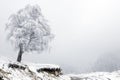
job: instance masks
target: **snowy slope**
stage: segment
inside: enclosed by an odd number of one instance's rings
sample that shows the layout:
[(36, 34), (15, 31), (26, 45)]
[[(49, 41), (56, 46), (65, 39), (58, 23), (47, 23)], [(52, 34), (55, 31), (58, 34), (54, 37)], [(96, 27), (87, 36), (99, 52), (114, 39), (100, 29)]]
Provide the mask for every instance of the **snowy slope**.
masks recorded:
[[(108, 72), (97, 72), (85, 74), (75, 74), (61, 75), (57, 76), (53, 74), (45, 72), (39, 71), (41, 72), (37, 72), (37, 69), (47, 68), (50, 69), (55, 68), (53, 69), (57, 69), (61, 68), (57, 65), (49, 64), (42, 64), (26, 63), (23, 64), (23, 63), (12, 62), (6, 58), (4, 57), (0, 57), (0, 80), (120, 80), (120, 71), (115, 71), (110, 73)], [(11, 66), (10, 68), (10, 64), (16, 64), (14, 65), (16, 66)], [(18, 67), (19, 68), (14, 68), (14, 67)], [(19, 67), (17, 66), (16, 65), (19, 65)]]
[[(44, 68), (51, 68), (49, 69), (54, 68), (61, 68), (57, 65), (49, 64), (32, 64), (34, 63), (30, 64), (31, 63), (25, 64), (15, 62), (11, 62), (11, 61), (4, 57), (0, 57), (0, 80), (3, 80), (1, 79), (6, 80), (69, 80), (71, 79), (67, 76), (62, 75), (58, 76), (56, 76), (52, 74), (45, 72), (39, 72), (38, 74), (37, 69)], [(18, 65), (21, 67), (21, 66), (24, 67), (25, 67), (25, 69), (23, 68), (13, 68), (9, 67), (9, 64), (13, 64)], [(13, 65), (12, 67), (14, 67)]]
[(70, 79), (72, 80), (120, 80), (120, 71), (116, 71), (114, 72), (110, 72), (112, 73), (106, 72), (97, 72), (86, 74), (80, 74), (78, 75), (72, 74), (67, 75), (72, 78)]

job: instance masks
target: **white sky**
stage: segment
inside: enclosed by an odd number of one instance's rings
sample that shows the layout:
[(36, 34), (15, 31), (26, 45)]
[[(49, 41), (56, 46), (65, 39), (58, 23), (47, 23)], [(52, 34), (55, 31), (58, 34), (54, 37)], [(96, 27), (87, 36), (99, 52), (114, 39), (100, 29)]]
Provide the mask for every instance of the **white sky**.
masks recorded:
[(13, 60), (15, 60), (17, 56), (17, 52), (14, 51), (10, 44), (6, 41), (5, 37), (6, 37), (4, 28), (8, 18), (11, 14), (16, 12), (20, 9), (25, 7), (25, 5), (30, 4), (36, 4), (40, 5), (43, 14), (47, 20), (48, 20), (51, 27), (52, 31), (55, 35), (55, 39), (52, 41), (50, 55), (47, 51), (47, 54), (24, 54), (23, 57), (23, 62), (27, 61), (31, 62), (48, 63), (53, 63), (61, 65), (65, 70), (68, 67), (74, 69), (70, 71), (74, 71), (83, 72), (87, 71), (98, 57), (101, 54), (109, 53), (109, 52), (113, 53), (115, 52), (119, 53), (120, 51), (120, 1), (118, 0), (1, 0), (0, 3), (0, 39), (0, 45), (1, 47), (0, 52), (2, 56), (12, 57)]

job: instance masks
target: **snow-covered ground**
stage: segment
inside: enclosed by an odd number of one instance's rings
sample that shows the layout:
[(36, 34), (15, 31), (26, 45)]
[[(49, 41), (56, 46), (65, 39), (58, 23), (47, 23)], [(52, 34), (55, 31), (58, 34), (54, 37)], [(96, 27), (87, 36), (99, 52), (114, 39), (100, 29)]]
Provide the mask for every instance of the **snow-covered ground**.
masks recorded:
[[(26, 63), (22, 63), (12, 62), (6, 58), (4, 57), (0, 57), (0, 80), (120, 80), (120, 73), (119, 69), (118, 71), (110, 72), (112, 73), (108, 72), (97, 72), (85, 74), (75, 74), (61, 75), (57, 76), (53, 74), (41, 71), (42, 72), (37, 72), (37, 69), (40, 69), (45, 68), (50, 69), (55, 68), (53, 69), (57, 69), (61, 68), (57, 65), (49, 64), (42, 64)], [(19, 65), (19, 67), (15, 68), (13, 67), (15, 66), (10, 67), (9, 65), (10, 63), (12, 64)], [(24, 68), (25, 66), (25, 70)]]
[[(61, 68), (57, 65), (49, 64), (38, 64), (28, 63), (24, 64), (22, 63), (12, 62), (6, 58), (4, 57), (0, 57), (0, 80), (3, 80), (1, 79), (6, 80), (70, 80), (70, 77), (63, 75), (57, 76), (53, 74), (45, 72), (37, 72), (37, 69), (45, 68), (52, 69), (52, 68), (56, 69)], [(9, 67), (9, 64), (16, 64), (11, 67)], [(24, 69), (21, 69), (21, 65), (23, 68)], [(19, 65), (19, 67), (16, 66), (17, 65)], [(16, 68), (14, 67), (18, 67), (17, 68)], [(12, 68), (13, 66), (14, 68)], [(25, 66), (25, 70), (24, 68)]]
[(74, 75), (76, 74), (70, 74), (67, 76), (71, 77), (71, 80), (120, 80), (120, 71), (116, 71), (112, 72), (111, 73), (109, 72), (97, 72), (85, 74), (81, 74), (77, 75), (78, 74)]

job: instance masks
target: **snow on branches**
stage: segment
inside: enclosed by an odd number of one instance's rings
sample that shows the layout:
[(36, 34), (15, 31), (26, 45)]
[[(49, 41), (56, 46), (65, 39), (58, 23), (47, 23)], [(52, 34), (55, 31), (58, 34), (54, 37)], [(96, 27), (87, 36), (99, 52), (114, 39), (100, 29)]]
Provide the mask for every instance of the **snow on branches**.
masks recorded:
[(15, 48), (19, 49), (21, 44), (22, 46), (22, 48), (24, 52), (27, 51), (42, 51), (47, 48), (50, 41), (53, 37), (53, 33), (52, 35), (51, 32), (49, 25), (47, 24), (47, 20), (45, 20), (43, 15), (42, 15), (40, 7), (37, 5), (34, 6), (28, 5), (23, 9), (19, 10), (16, 14), (12, 14), (9, 18), (7, 25), (6, 23), (7, 28), (5, 28), (9, 31), (8, 38), (9, 39), (14, 43), (15, 47)]

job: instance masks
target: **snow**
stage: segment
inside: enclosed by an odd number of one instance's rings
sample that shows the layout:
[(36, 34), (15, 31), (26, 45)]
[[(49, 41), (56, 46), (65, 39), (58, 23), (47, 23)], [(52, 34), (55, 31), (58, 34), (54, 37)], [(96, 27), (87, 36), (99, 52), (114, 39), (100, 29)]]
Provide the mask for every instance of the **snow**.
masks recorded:
[(109, 72), (97, 72), (85, 74), (76, 74), (78, 75), (74, 74), (69, 74), (68, 76), (72, 78), (72, 80), (120, 80), (120, 71), (116, 71), (112, 72), (111, 73)]
[[(120, 70), (112, 72), (95, 72), (83, 74), (71, 74), (56, 76), (50, 73), (44, 72), (37, 72), (37, 69), (43, 68), (47, 68), (51, 69), (56, 68), (61, 68), (57, 65), (51, 64), (40, 64), (36, 63), (38, 64), (32, 63), (23, 63), (13, 62), (8, 59), (5, 57), (0, 57), (0, 79), (1, 77), (2, 76), (4, 80), (120, 80)], [(10, 67), (8, 68), (9, 63), (14, 64), (16, 64), (20, 66), (27, 67), (25, 68), (27, 69), (23, 70), (19, 68), (10, 68)]]
[(55, 68), (53, 69), (57, 69), (61, 68), (57, 65), (49, 64), (41, 64), (35, 63), (37, 64), (33, 63), (26, 63), (29, 67), (29, 69), (35, 72), (36, 72), (36, 70), (44, 68), (49, 68), (50, 69)]
[[(4, 57), (0, 57), (0, 77), (3, 76), (3, 79), (6, 80), (70, 80), (70, 77), (64, 75), (56, 76), (52, 74), (46, 72), (42, 72), (38, 73), (37, 70), (37, 69), (44, 68), (50, 68), (48, 69), (57, 68), (61, 68), (57, 65), (51, 64), (40, 64), (28, 63), (24, 64), (24, 63), (13, 62), (8, 59)], [(14, 68), (8, 67), (9, 63), (12, 64), (14, 64), (25, 67), (27, 68), (24, 70), (23, 70), (19, 68)]]

